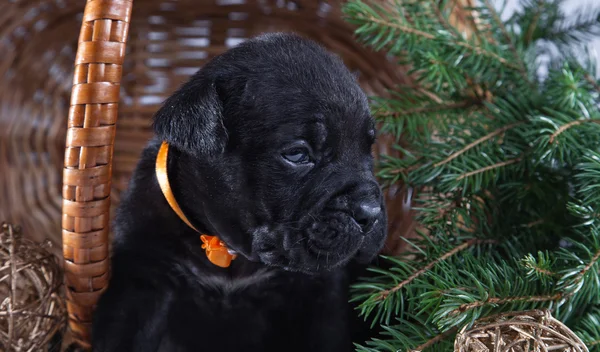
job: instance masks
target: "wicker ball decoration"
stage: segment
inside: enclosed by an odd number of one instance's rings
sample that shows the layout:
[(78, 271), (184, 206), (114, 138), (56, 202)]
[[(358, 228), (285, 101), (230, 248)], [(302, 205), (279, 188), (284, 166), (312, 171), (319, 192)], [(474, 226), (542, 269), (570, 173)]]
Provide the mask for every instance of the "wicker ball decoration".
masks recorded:
[(2, 223), (0, 235), (0, 351), (31, 352), (44, 351), (50, 340), (57, 333), (63, 333), (66, 326), (66, 310), (65, 305), (58, 292), (62, 282), (61, 268), (56, 257), (46, 249), (46, 245), (37, 243), (22, 237), (19, 227), (14, 227), (9, 224)]
[(535, 352), (539, 351), (588, 352), (588, 349), (579, 337), (565, 325), (553, 317), (549, 310), (533, 310), (529, 311), (505, 313), (481, 319), (470, 328), (465, 327), (456, 335), (454, 351), (459, 352)]

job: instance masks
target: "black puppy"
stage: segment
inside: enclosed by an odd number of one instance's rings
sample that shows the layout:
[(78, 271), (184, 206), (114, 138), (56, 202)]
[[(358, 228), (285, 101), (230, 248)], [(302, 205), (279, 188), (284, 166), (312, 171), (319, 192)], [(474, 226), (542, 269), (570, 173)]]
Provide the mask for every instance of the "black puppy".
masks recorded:
[[(352, 268), (369, 263), (381, 249), (386, 233), (386, 216), (381, 191), (374, 177), (371, 149), (375, 139), (374, 121), (369, 113), (366, 97), (340, 59), (313, 42), (291, 34), (270, 34), (254, 38), (213, 59), (170, 97), (156, 114), (154, 124), (156, 137), (146, 148), (117, 214), (110, 285), (97, 306), (92, 334), (94, 352), (213, 351), (351, 351), (358, 336), (352, 326), (356, 315), (349, 303), (348, 285), (354, 277)], [(198, 234), (179, 217), (161, 192), (155, 170), (156, 156), (163, 140), (169, 144), (167, 171), (173, 194), (185, 217), (202, 233), (219, 237), (238, 256), (227, 269), (209, 263)]]

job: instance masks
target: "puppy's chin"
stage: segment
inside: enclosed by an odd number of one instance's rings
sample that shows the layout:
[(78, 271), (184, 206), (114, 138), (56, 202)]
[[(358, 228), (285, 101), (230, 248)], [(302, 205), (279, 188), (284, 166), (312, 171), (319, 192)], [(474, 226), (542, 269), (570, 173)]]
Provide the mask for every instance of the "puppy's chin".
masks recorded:
[(260, 261), (269, 266), (281, 268), (285, 270), (313, 274), (331, 270), (343, 266), (353, 259), (363, 263), (367, 263), (374, 259), (381, 249), (385, 238), (385, 231), (381, 221), (377, 221), (367, 233), (363, 232), (358, 224), (347, 214), (340, 212), (329, 214), (318, 220), (314, 219), (303, 228), (297, 229), (291, 229), (280, 226), (274, 229), (260, 228), (253, 233), (253, 251)]

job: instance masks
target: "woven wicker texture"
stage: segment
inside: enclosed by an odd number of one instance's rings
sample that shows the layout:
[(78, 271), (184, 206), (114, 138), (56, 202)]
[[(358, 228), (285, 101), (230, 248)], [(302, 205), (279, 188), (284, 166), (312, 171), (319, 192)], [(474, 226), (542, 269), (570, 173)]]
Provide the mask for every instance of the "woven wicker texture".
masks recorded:
[[(361, 84), (368, 93), (385, 95), (385, 89), (406, 81), (403, 68), (397, 67), (382, 54), (375, 54), (354, 41), (351, 27), (342, 20), (339, 1), (213, 0), (136, 0), (134, 4), (126, 0), (4, 0), (0, 15), (0, 218), (22, 225), (24, 234), (35, 239), (49, 238), (62, 246), (64, 256), (70, 325), (77, 338), (84, 343), (89, 339), (89, 323), (95, 302), (105, 287), (108, 278), (109, 220), (137, 162), (139, 154), (151, 134), (150, 121), (159, 104), (203, 63), (244, 39), (266, 31), (294, 31), (315, 39), (342, 56), (348, 66), (358, 72)], [(411, 231), (414, 227), (409, 210), (411, 191), (401, 187), (387, 190), (390, 238), (387, 253), (399, 250), (397, 238)], [(382, 136), (376, 147), (377, 154), (393, 154), (391, 136)]]

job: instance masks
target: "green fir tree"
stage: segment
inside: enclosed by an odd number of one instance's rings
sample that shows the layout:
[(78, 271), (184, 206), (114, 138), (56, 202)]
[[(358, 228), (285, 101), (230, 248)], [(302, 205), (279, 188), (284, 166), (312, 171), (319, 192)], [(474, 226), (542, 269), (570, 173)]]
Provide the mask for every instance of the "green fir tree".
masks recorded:
[[(410, 243), (410, 251), (397, 257), (384, 257), (377, 268), (372, 268), (373, 277), (361, 279), (353, 288), (353, 300), (359, 303), (361, 315), (375, 320), (385, 331), (364, 346), (357, 346), (358, 351), (452, 351), (456, 331), (480, 318), (503, 312), (550, 308), (553, 316), (571, 328), (592, 351), (600, 352), (600, 85), (593, 60), (584, 49), (588, 40), (600, 34), (600, 10), (584, 9), (574, 18), (565, 15), (558, 0), (524, 0), (522, 9), (507, 16), (488, 0), (483, 0), (461, 11), (473, 15), (474, 31), (462, 32), (451, 24), (451, 14), (459, 4), (446, 0), (351, 0), (344, 5), (346, 20), (355, 25), (357, 38), (367, 46), (386, 53), (403, 64), (409, 64), (414, 83), (398, 86), (386, 97), (372, 97), (372, 112), (380, 123), (380, 132), (395, 134), (403, 158), (385, 158), (378, 171), (385, 184), (406, 183), (419, 192), (415, 205), (421, 230), (416, 238), (404, 239)], [(540, 71), (544, 57), (549, 57), (546, 73)]]

